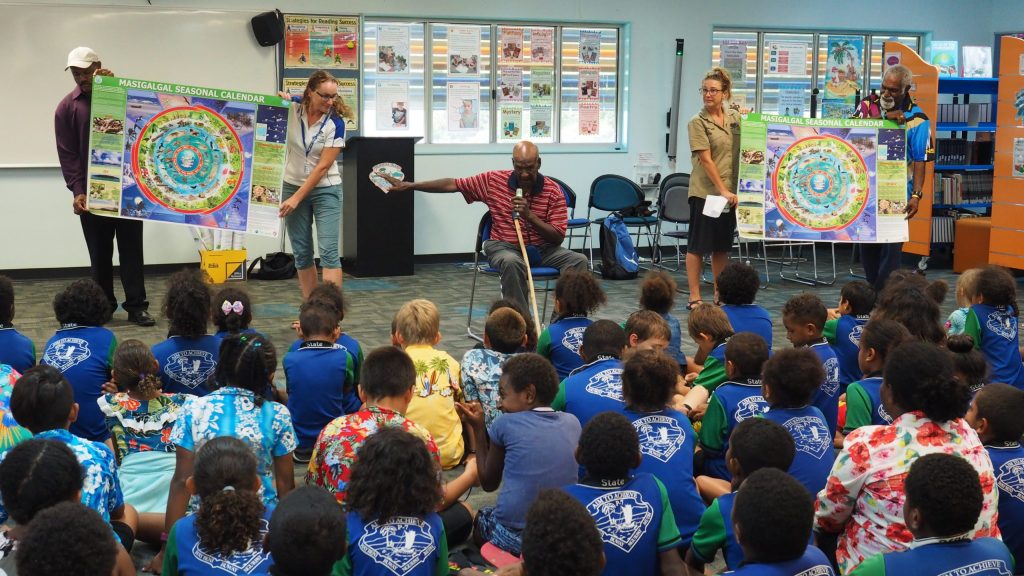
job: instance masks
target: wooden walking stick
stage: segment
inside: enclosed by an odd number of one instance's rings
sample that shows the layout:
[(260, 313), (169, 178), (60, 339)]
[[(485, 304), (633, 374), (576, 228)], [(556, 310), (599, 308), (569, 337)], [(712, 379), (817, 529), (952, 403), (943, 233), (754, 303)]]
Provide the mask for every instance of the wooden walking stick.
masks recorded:
[[(535, 327), (538, 338), (541, 333), (541, 328), (534, 285), (530, 263), (523, 236), (519, 220), (518, 212), (513, 211), (513, 220), (521, 252), (526, 268), (530, 299)], [(516, 190), (516, 197), (522, 197), (522, 188)]]

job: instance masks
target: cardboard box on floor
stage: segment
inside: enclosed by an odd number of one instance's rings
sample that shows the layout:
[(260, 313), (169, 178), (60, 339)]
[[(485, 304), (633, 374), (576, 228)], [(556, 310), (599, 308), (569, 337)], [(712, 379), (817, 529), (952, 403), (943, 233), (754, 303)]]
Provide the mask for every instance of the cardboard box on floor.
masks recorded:
[(244, 281), (246, 277), (247, 250), (200, 250), (200, 268), (210, 283), (219, 284), (231, 281)]

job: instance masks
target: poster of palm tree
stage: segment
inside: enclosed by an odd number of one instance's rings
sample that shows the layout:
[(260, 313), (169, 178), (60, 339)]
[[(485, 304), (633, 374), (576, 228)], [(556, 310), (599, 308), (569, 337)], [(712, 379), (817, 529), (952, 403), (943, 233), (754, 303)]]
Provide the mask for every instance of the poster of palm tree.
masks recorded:
[[(851, 116), (857, 91), (862, 89), (863, 60), (864, 50), (864, 37), (855, 35), (830, 35), (827, 39), (828, 53), (825, 78), (824, 101), (831, 102), (832, 106), (823, 106), (823, 111), (828, 111), (830, 115)], [(850, 109), (846, 114), (846, 108), (839, 103), (847, 104)]]

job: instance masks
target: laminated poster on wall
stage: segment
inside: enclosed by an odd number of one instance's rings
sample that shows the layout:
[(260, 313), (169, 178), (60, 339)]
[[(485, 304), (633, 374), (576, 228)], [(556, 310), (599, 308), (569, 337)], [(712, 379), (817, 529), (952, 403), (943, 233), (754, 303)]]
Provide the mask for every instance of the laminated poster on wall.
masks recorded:
[(501, 133), (501, 140), (517, 140), (521, 138), (522, 132), (522, 107), (518, 105), (507, 105), (501, 107), (499, 116)]
[(790, 116), (803, 116), (805, 109), (805, 96), (807, 92), (806, 86), (799, 84), (778, 84), (779, 95), (778, 112), (783, 115)]
[(381, 130), (409, 130), (408, 110), (409, 106), (409, 80), (377, 80), (376, 85), (376, 98), (375, 102), (376, 116), (376, 129)]
[(588, 101), (598, 102), (600, 95), (599, 69), (595, 68), (580, 68), (578, 75), (579, 83), (577, 93), (579, 102)]
[(318, 16), (286, 15), (284, 19), (285, 39), (285, 68), (302, 68), (345, 69), (354, 70), (358, 68), (359, 47), (358, 42), (359, 25), (357, 17), (337, 16)]
[(499, 102), (512, 102), (521, 103), (523, 100), (523, 72), (522, 68), (514, 67), (506, 67), (501, 69), (499, 77), (498, 96)]
[(410, 66), (410, 25), (378, 25), (376, 31), (377, 53), (377, 72), (384, 74), (404, 74), (409, 72)]
[(534, 64), (549, 64), (553, 63), (554, 57), (554, 28), (531, 28), (531, 46), (530, 50), (531, 62)]
[(447, 87), (447, 99), (448, 131), (477, 131), (480, 127), (480, 82), (448, 82)]
[(285, 77), (282, 82), (282, 91), (286, 92), (292, 97), (302, 97), (305, 91), (306, 86), (308, 82), (308, 78), (292, 77)]
[(749, 44), (746, 40), (723, 40), (720, 45), (720, 51), (719, 66), (729, 72), (733, 82), (744, 82), (747, 64), (747, 48)]
[(499, 44), (498, 50), (499, 54), (499, 61), (502, 63), (519, 63), (523, 61), (524, 56), (523, 52), (524, 42), (524, 29), (520, 27), (515, 27), (499, 26), (498, 30)]
[(766, 56), (768, 60), (766, 72), (768, 75), (781, 76), (802, 75), (806, 73), (806, 63), (809, 50), (809, 45), (805, 42), (768, 42)]
[(585, 101), (579, 103), (579, 134), (582, 136), (595, 136), (599, 134), (600, 128), (600, 106), (598, 101)]
[(551, 106), (553, 102), (554, 83), (553, 80), (553, 70), (550, 68), (534, 68), (531, 70), (530, 91), (529, 96), (531, 107), (542, 105)]
[(531, 105), (530, 112), (530, 136), (533, 138), (550, 138), (552, 127), (552, 107), (549, 105)]
[(853, 104), (857, 93), (862, 87), (862, 80), (864, 45), (864, 37), (856, 35), (829, 35), (826, 42), (828, 50), (826, 65), (826, 74), (823, 100), (827, 100), (847, 102)]
[(87, 196), (89, 211), (98, 215), (159, 222), (278, 237), (280, 224), (278, 216), (286, 154), (290, 101), (281, 97), (152, 81), (98, 76), (94, 78), (90, 124), (90, 155)]
[(737, 229), (743, 238), (873, 243), (903, 242), (908, 238), (908, 225), (905, 216), (907, 201), (906, 138), (904, 130), (891, 121), (860, 119), (801, 118), (789, 116), (752, 113), (742, 122), (738, 182)]
[(454, 76), (474, 76), (479, 75), (481, 34), (479, 26), (449, 26), (447, 30), (448, 48), (448, 74)]
[(596, 66), (600, 64), (600, 56), (601, 32), (594, 30), (582, 30), (580, 33), (578, 56), (578, 63), (582, 65), (591, 65)]
[(355, 131), (359, 130), (359, 121), (360, 99), (359, 81), (355, 78), (337, 78), (339, 96), (348, 107), (350, 111), (345, 117), (345, 121), (346, 131)]
[(939, 68), (939, 76), (959, 76), (959, 64), (958, 59), (959, 45), (958, 41), (939, 41), (931, 41), (929, 45), (930, 63)]

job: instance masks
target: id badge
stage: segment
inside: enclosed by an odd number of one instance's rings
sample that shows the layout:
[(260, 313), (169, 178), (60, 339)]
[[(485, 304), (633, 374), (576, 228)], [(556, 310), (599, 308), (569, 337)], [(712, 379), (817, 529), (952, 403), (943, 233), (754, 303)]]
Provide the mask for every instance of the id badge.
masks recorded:
[(304, 164), (304, 172), (305, 176), (309, 176), (311, 174), (312, 168), (311, 166), (308, 162)]

